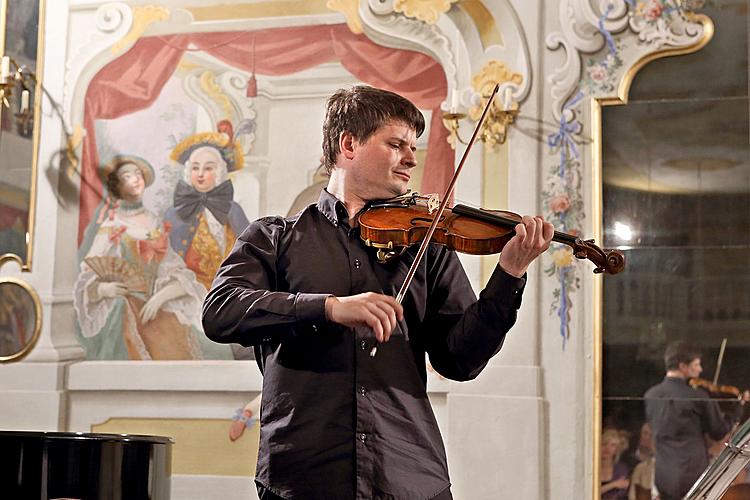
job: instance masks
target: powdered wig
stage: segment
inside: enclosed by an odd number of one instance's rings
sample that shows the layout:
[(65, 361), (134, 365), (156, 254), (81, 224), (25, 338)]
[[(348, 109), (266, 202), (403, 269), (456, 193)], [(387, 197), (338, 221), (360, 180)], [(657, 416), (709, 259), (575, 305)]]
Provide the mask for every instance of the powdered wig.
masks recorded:
[(191, 174), (192, 170), (191, 159), (196, 152), (208, 149), (214, 153), (217, 163), (215, 187), (227, 180), (228, 172), (227, 163), (219, 149), (212, 145), (207, 144), (196, 148), (192, 151), (184, 163), (183, 179), (187, 184), (191, 184)]

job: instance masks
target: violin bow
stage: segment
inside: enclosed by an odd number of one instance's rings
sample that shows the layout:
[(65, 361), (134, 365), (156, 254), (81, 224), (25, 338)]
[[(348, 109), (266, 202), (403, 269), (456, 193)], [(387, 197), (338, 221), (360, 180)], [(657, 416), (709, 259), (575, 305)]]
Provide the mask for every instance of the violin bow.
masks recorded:
[[(482, 113), (464, 152), (458, 166), (455, 171), (437, 210), (435, 215), (421, 243), (416, 256), (412, 263), (401, 287), (396, 297), (396, 301), (401, 304), (412, 281), (418, 267), (425, 254), (431, 239), (453, 192), (459, 175), (482, 126), (489, 109), (499, 89), (499, 82), (495, 86)], [(370, 356), (374, 357), (377, 351), (377, 345), (370, 350)]]
[(713, 385), (717, 385), (722, 364), (724, 354), (727, 343), (727, 338), (723, 338), (720, 349), (717, 362), (717, 366), (715, 372), (713, 380)]

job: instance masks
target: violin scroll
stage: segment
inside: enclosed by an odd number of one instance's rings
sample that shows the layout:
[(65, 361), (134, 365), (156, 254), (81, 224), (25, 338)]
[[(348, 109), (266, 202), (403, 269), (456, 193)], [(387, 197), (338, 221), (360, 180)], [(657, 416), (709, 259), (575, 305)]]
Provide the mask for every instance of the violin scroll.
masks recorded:
[(610, 274), (616, 274), (622, 271), (625, 266), (625, 258), (623, 253), (618, 250), (610, 249), (602, 249), (597, 246), (593, 239), (589, 240), (583, 240), (576, 238), (570, 245), (573, 249), (574, 256), (579, 259), (587, 259), (594, 263), (597, 267), (593, 270), (597, 274), (603, 273)]

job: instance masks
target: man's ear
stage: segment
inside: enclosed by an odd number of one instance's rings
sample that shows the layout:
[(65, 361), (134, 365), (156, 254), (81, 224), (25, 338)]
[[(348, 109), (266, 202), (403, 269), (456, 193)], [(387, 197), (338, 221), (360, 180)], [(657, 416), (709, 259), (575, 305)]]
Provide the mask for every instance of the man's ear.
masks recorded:
[(353, 159), (355, 151), (355, 144), (358, 142), (351, 132), (345, 131), (340, 134), (339, 141), (339, 148), (344, 157), (349, 160)]

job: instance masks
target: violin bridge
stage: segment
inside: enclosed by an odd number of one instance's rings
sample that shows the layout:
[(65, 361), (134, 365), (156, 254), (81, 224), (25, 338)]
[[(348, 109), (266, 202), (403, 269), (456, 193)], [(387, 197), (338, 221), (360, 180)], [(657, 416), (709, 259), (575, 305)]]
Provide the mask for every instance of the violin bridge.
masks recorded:
[(418, 204), (422, 206), (426, 206), (430, 214), (436, 211), (440, 206), (440, 202), (439, 195), (434, 193), (427, 195), (420, 195), (415, 193), (412, 199), (412, 204)]
[(428, 211), (430, 214), (436, 211), (440, 207), (440, 203), (439, 196), (436, 194), (431, 194), (428, 198), (427, 205)]

